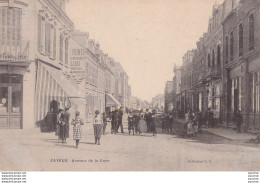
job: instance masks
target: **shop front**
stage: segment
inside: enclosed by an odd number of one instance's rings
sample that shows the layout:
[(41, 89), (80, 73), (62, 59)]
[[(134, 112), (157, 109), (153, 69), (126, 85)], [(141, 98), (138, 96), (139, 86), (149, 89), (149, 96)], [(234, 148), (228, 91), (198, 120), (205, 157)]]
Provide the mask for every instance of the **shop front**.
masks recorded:
[(116, 100), (117, 99), (110, 94), (111, 93), (106, 93), (105, 97), (106, 113), (108, 116), (110, 113), (111, 112), (115, 111), (115, 110), (120, 108), (121, 106), (120, 102)]

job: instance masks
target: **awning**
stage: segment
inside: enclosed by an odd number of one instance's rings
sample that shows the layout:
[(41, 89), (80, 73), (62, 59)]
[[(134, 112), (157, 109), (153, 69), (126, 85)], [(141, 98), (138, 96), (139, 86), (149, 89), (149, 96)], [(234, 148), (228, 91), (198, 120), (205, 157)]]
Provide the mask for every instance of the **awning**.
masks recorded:
[(120, 108), (121, 106), (120, 102), (117, 101), (111, 94), (107, 93), (106, 96), (106, 107), (116, 107)]
[(60, 72), (60, 70), (54, 68), (46, 64), (44, 64), (40, 63), (46, 70), (57, 83), (64, 91), (67, 95), (68, 97), (73, 98), (82, 98), (82, 96), (83, 96), (81, 92), (78, 88), (77, 84), (73, 82), (73, 81), (66, 78), (64, 74)]

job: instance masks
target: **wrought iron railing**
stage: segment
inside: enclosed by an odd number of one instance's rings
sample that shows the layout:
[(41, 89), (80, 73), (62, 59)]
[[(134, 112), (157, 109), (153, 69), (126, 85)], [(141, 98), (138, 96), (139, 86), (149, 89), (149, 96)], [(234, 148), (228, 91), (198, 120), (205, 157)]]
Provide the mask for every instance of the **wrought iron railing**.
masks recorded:
[(221, 67), (220, 66), (216, 66), (214, 67), (208, 68), (207, 73), (207, 77), (220, 77), (221, 75)]
[(13, 62), (17, 62), (21, 61), (21, 62), (30, 60), (29, 59), (29, 41), (22, 41), (22, 43), (18, 45), (0, 45), (0, 61)]

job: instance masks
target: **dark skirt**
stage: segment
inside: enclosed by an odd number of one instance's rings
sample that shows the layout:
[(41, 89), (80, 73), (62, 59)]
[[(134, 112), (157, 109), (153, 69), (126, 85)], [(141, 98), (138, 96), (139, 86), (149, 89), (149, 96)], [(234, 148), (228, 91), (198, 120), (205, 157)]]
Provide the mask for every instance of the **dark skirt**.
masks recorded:
[(66, 138), (66, 129), (65, 125), (60, 125), (60, 127), (59, 136), (61, 140), (66, 140), (67, 136)]
[(102, 133), (102, 124), (95, 124), (94, 127), (94, 135), (96, 138), (100, 138)]

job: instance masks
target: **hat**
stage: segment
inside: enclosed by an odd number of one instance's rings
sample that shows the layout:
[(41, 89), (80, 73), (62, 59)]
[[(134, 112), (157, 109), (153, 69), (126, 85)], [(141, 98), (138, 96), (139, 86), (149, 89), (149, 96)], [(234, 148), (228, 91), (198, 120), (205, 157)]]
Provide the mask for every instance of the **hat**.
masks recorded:
[(79, 116), (80, 114), (79, 110), (78, 112), (77, 110), (75, 113), (76, 116)]

